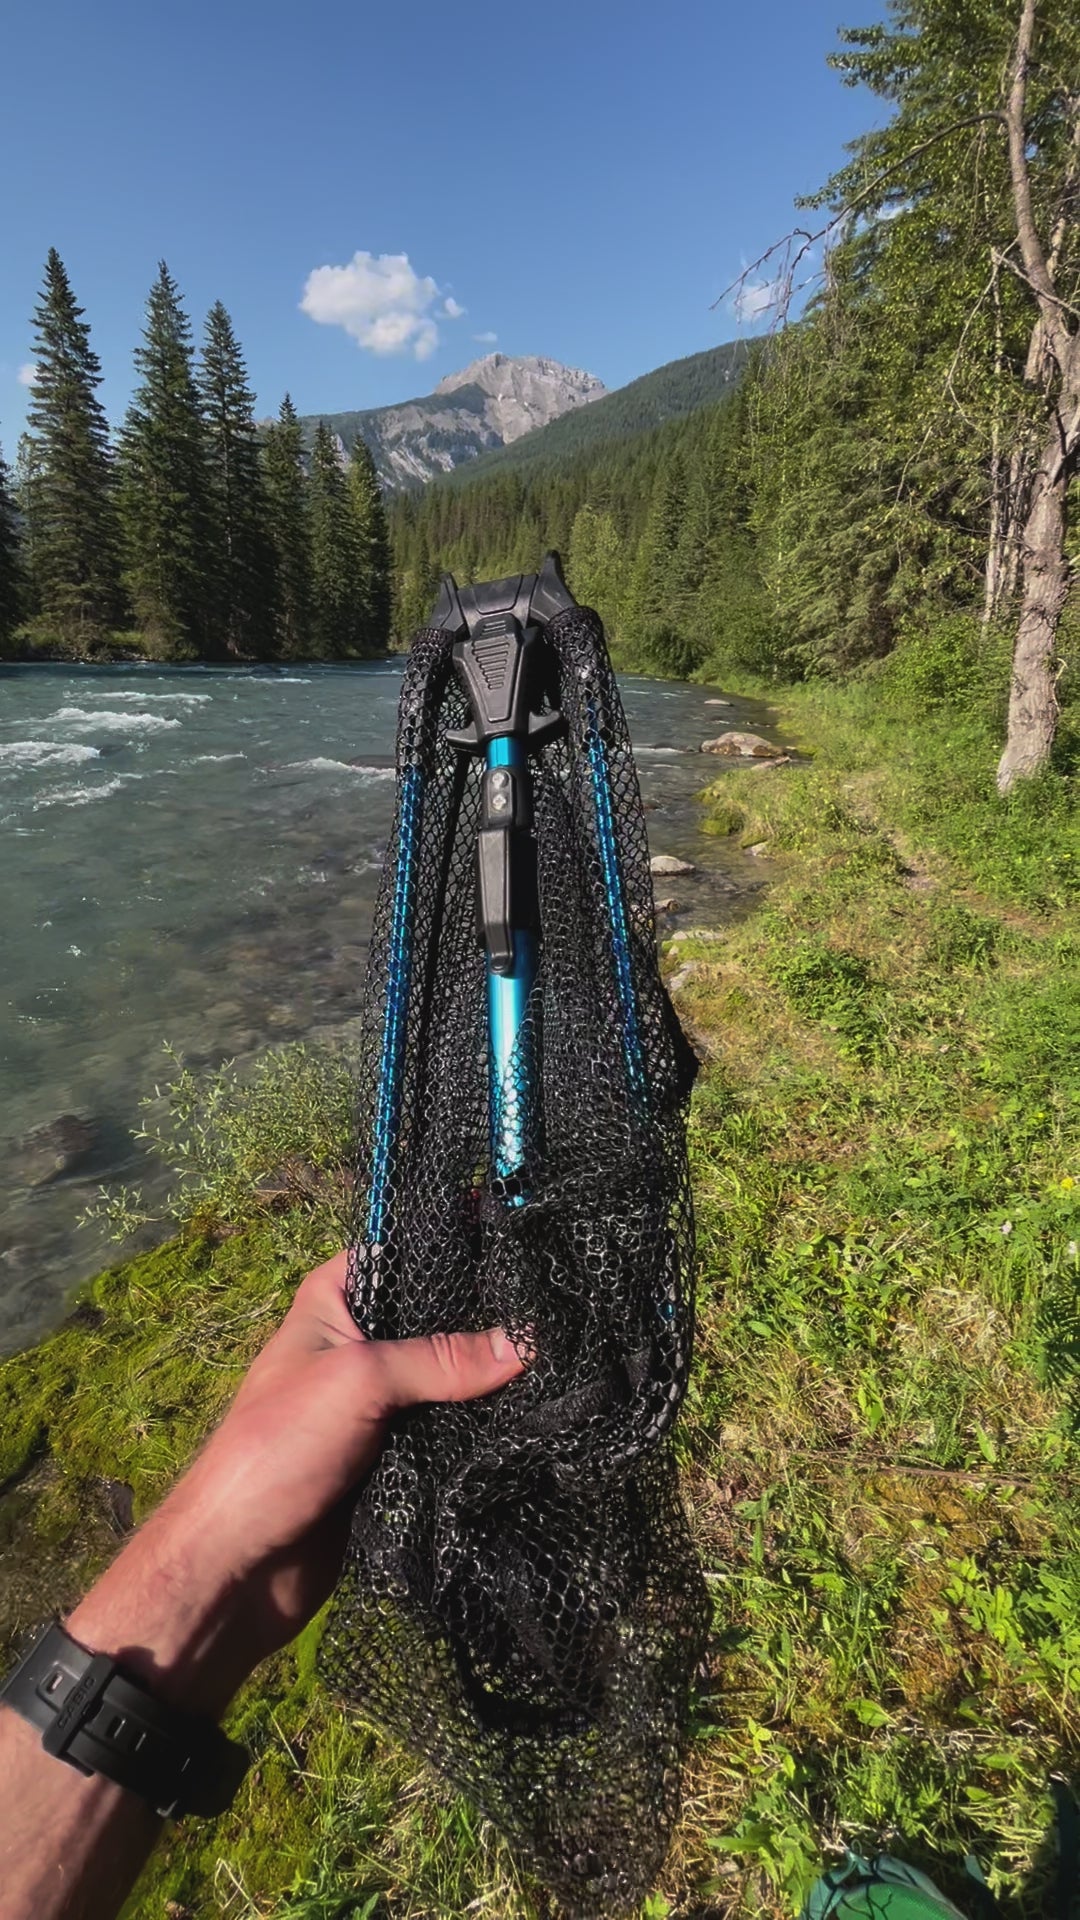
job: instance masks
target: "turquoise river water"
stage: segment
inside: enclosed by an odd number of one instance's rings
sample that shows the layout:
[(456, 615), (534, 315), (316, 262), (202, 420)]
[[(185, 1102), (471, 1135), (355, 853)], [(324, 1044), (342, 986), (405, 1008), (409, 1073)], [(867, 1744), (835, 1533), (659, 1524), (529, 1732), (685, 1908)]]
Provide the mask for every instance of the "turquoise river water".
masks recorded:
[[(72, 1286), (118, 1253), (78, 1217), (102, 1181), (148, 1177), (130, 1136), (142, 1098), (162, 1075), (165, 1039), (198, 1066), (250, 1055), (273, 1043), (332, 1032), (355, 1015), (362, 986), (371, 909), (395, 799), (392, 763), (399, 664), (273, 672), (219, 669), (0, 667), (0, 1139), (9, 1149), (0, 1159), (0, 1348), (19, 1344), (56, 1321)], [(682, 855), (698, 868), (692, 879), (658, 885), (680, 899), (672, 920), (720, 920), (761, 883), (758, 869), (739, 849), (702, 834), (693, 795), (717, 768), (696, 750), (724, 726), (762, 723), (751, 703), (707, 707), (716, 689), (628, 678), (623, 685), (655, 851)], [(24, 1140), (66, 1113), (91, 1123), (93, 1147), (69, 1174), (43, 1185), (28, 1184)]]

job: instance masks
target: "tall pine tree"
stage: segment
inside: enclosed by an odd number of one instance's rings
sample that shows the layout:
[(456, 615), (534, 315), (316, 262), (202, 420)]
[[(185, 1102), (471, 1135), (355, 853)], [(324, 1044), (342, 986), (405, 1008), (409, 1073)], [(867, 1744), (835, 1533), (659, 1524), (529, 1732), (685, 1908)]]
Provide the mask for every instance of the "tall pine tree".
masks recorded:
[(339, 446), (326, 421), (320, 421), (315, 434), (310, 473), (310, 502), (312, 545), (314, 650), (319, 657), (345, 657), (361, 651), (360, 600), (358, 590), (360, 564), (359, 535)]
[(683, 457), (675, 451), (660, 466), (653, 489), (648, 518), (638, 550), (629, 589), (626, 619), (629, 640), (647, 664), (662, 673), (681, 676), (695, 668), (705, 651), (689, 620), (682, 568), (685, 555), (679, 555), (687, 509), (687, 475)]
[(0, 654), (2, 654), (18, 623), (22, 612), (22, 573), (15, 505), (10, 488), (8, 469), (0, 452)]
[(357, 437), (348, 474), (348, 482), (357, 531), (359, 572), (357, 581), (360, 643), (366, 654), (383, 652), (389, 643), (392, 611), (392, 556), (386, 512), (373, 458), (363, 438)]
[(575, 595), (581, 602), (597, 611), (604, 622), (610, 640), (616, 638), (624, 588), (622, 543), (610, 512), (598, 510), (587, 501), (579, 509), (572, 524), (568, 560), (568, 577)]
[(32, 524), (33, 597), (46, 639), (55, 637), (74, 652), (83, 653), (103, 641), (118, 617), (120, 598), (107, 419), (96, 393), (101, 381), (100, 362), (90, 346), (90, 333), (58, 252), (49, 249), (42, 292), (34, 314), (35, 376), (28, 416), (27, 492), (20, 504)]
[(272, 641), (270, 610), (271, 561), (267, 525), (267, 512), (254, 416), (254, 395), (248, 385), (243, 356), (228, 313), (219, 300), (207, 315), (198, 382), (205, 426), (214, 537), (212, 562), (215, 620), (225, 650), (242, 658), (267, 653)]
[(273, 572), (273, 651), (282, 657), (295, 658), (314, 651), (312, 623), (312, 547), (307, 478), (304, 465), (302, 429), (290, 396), (286, 393), (276, 421), (266, 431), (263, 446), (263, 466), (268, 530)]
[(157, 652), (178, 658), (214, 651), (221, 638), (213, 614), (213, 544), (212, 499), (205, 432), (194, 375), (190, 324), (182, 307), (178, 288), (163, 261), (148, 298), (143, 343), (135, 352), (135, 364), (141, 379), (125, 421), (120, 440), (120, 504), (125, 553), (125, 578), (139, 624)]

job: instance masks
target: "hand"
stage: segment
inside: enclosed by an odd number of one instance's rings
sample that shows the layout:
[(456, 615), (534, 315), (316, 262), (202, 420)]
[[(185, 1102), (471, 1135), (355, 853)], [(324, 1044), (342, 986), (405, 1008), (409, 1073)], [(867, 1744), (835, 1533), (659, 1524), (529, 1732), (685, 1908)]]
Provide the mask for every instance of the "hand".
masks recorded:
[[(162, 1506), (147, 1521), (67, 1622), (75, 1638), (94, 1651), (111, 1654), (162, 1697), (195, 1712), (219, 1714), (259, 1660), (293, 1636), (328, 1595), (340, 1564), (354, 1488), (376, 1459), (393, 1413), (420, 1402), (466, 1399), (491, 1392), (521, 1372), (522, 1362), (501, 1332), (445, 1335), (399, 1342), (369, 1342), (356, 1330), (344, 1302), (345, 1254), (307, 1275), (283, 1323), (252, 1366), (220, 1427)], [(85, 1778), (43, 1751), (36, 1731), (0, 1705), (0, 1770), (5, 1782), (5, 1818), (0, 1834), (0, 1908), (4, 1920), (103, 1920), (119, 1911), (155, 1839), (160, 1822), (142, 1801), (100, 1777)]]
[(501, 1330), (396, 1341), (368, 1341), (351, 1320), (344, 1294), (346, 1256), (343, 1252), (306, 1276), (284, 1321), (250, 1368), (224, 1420), (182, 1480), (68, 1621), (72, 1634), (96, 1651), (115, 1652), (157, 1688), (217, 1713), (257, 1662), (292, 1638), (327, 1599), (340, 1567), (354, 1491), (379, 1454), (393, 1413), (421, 1402), (463, 1400), (490, 1393), (521, 1373), (523, 1362)]

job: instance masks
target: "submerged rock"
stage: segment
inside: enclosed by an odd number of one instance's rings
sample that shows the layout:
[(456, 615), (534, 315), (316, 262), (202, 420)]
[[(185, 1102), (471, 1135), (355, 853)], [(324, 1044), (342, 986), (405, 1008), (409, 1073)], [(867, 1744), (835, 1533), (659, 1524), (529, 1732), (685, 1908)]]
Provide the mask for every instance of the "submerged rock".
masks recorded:
[(95, 1122), (69, 1112), (35, 1129), (13, 1144), (9, 1166), (19, 1184), (32, 1188), (43, 1186), (72, 1172), (92, 1152), (98, 1141), (98, 1129)]

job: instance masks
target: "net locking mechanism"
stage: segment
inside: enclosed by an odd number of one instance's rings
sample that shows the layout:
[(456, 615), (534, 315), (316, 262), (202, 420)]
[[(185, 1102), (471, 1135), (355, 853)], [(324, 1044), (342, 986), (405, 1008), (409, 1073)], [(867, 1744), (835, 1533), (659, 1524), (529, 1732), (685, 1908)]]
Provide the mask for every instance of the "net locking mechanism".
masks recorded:
[(556, 555), (548, 555), (539, 574), (517, 576), (460, 590), (450, 575), (444, 576), (431, 626), (458, 635), (453, 650), (453, 665), (469, 703), (471, 718), (467, 727), (448, 732), (448, 741), (462, 752), (483, 755), (485, 761), (476, 865), (478, 932), (492, 972), (503, 977), (512, 974), (521, 955), (522, 935), (536, 935), (539, 922), (531, 779), (526, 758), (562, 732), (563, 719), (554, 702), (553, 666), (542, 623), (573, 603), (561, 576)]

